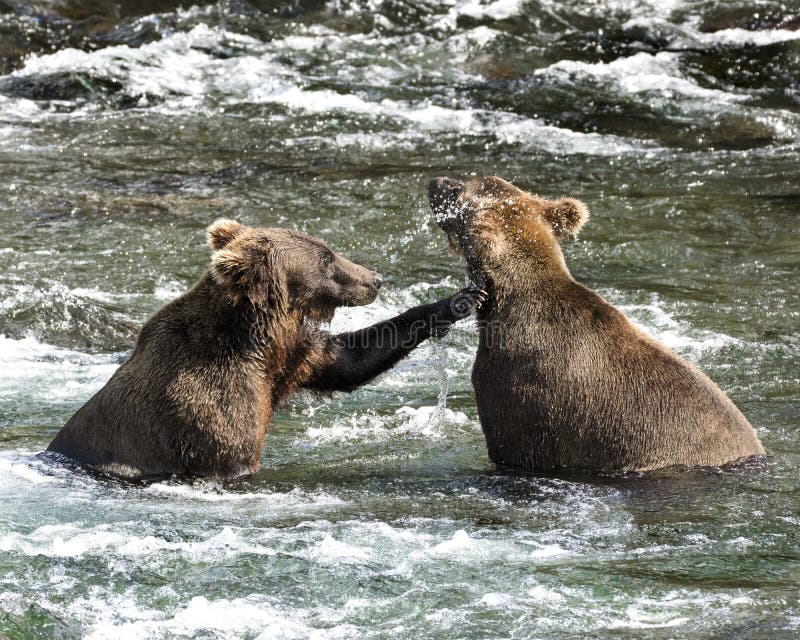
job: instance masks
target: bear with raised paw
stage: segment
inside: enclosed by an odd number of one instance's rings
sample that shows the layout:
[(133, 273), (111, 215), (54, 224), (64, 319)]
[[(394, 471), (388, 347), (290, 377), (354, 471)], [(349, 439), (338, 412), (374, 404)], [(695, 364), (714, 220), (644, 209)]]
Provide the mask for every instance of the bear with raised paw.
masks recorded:
[(535, 470), (576, 469), (595, 471), (641, 471), (676, 465), (717, 466), (765, 453), (753, 427), (731, 401), (705, 374), (645, 333), (599, 295), (574, 280), (565, 263), (559, 241), (577, 232), (588, 218), (586, 206), (571, 198), (548, 200), (526, 192), (495, 176), (459, 181), (436, 177), (429, 185), (429, 201), (438, 224), (447, 234), (451, 249), (465, 257), (470, 278), (488, 293), (486, 302), (478, 309), (479, 345), (472, 376), (479, 416), (491, 460), (500, 464)]
[(174, 474), (232, 478), (257, 471), (267, 428), (274, 410), (301, 387), (324, 392), (353, 390), (389, 369), (431, 335), (442, 335), (453, 322), (470, 314), (480, 302), (480, 292), (470, 287), (445, 300), (413, 308), (398, 316), (359, 331), (333, 336), (320, 328), (321, 323), (330, 321), (337, 307), (365, 305), (374, 301), (383, 280), (376, 273), (339, 256), (318, 238), (280, 228), (252, 228), (222, 218), (208, 228), (208, 241), (214, 252), (209, 268), (190, 291), (161, 308), (143, 326), (132, 354), (103, 388), (64, 425), (48, 448), (102, 473), (128, 479), (156, 478)]

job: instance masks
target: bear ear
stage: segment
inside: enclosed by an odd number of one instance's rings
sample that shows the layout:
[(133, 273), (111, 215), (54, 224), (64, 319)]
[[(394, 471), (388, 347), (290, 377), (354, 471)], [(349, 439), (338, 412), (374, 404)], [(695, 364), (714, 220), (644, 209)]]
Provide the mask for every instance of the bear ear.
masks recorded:
[(220, 218), (211, 224), (207, 229), (207, 240), (212, 249), (216, 251), (222, 249), (236, 237), (240, 233), (244, 230), (244, 226), (232, 219)]
[(588, 220), (589, 214), (588, 209), (585, 204), (578, 200), (570, 198), (560, 198), (553, 201), (545, 201), (543, 216), (552, 227), (557, 237), (563, 237), (570, 234), (576, 234), (583, 225)]
[(214, 253), (211, 264), (211, 271), (215, 281), (224, 289), (232, 302), (237, 305), (243, 298), (247, 298), (253, 305), (270, 307), (278, 311), (286, 310), (288, 293), (282, 270), (275, 267), (271, 258), (259, 252), (257, 256), (250, 256), (242, 252), (228, 249), (222, 249)]

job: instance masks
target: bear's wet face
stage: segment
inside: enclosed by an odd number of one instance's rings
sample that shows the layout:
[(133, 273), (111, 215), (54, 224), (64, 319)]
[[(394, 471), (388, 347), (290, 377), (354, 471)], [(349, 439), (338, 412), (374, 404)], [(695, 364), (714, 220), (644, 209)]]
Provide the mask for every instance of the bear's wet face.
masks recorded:
[(460, 196), (464, 188), (464, 182), (443, 177), (436, 177), (430, 181), (428, 190), (429, 202), (437, 224), (447, 233), (455, 232), (456, 226), (462, 223), (462, 211), (457, 205)]
[[(306, 291), (307, 307), (311, 310), (316, 304), (325, 303), (331, 310), (340, 306), (357, 306), (369, 304), (375, 300), (383, 281), (380, 274), (365, 268), (333, 252), (320, 240), (306, 236), (300, 236), (295, 260), (300, 260), (299, 265), (290, 270), (294, 275), (291, 286), (298, 292)], [(303, 269), (302, 265), (316, 259), (321, 268), (319, 272)]]
[(335, 253), (322, 241), (312, 236), (284, 229), (263, 229), (247, 227), (231, 220), (221, 219), (208, 228), (208, 242), (215, 251), (212, 260), (212, 272), (217, 283), (222, 286), (233, 305), (247, 300), (253, 305), (270, 307), (280, 311), (299, 310), (311, 320), (328, 321), (337, 307), (366, 305), (374, 301), (382, 282), (380, 274), (354, 263)]
[(589, 216), (585, 204), (570, 198), (548, 200), (527, 192), (496, 176), (490, 176), (461, 181), (440, 177), (434, 178), (429, 185), (429, 201), (437, 223), (447, 235), (451, 250), (465, 257), (471, 279), (481, 285), (496, 265), (504, 263), (509, 251), (513, 250), (516, 256), (528, 256), (539, 261), (559, 253), (558, 242), (564, 237), (576, 233)]

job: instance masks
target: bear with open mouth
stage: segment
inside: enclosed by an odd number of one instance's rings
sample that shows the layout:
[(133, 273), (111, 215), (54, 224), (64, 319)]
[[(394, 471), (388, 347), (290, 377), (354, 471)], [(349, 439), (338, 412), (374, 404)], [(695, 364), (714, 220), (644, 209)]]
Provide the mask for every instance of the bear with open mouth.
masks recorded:
[(565, 263), (559, 241), (577, 232), (589, 217), (586, 206), (572, 198), (548, 200), (522, 190), (495, 176), (462, 181), (434, 177), (429, 186), (429, 200), (437, 223), (447, 235), (451, 250), (465, 257), (470, 278), (487, 292), (487, 300), (478, 310), (479, 344), (472, 376), (478, 411), (490, 457), (495, 463), (534, 470), (642, 471), (677, 465), (716, 467), (765, 452), (752, 426), (732, 402), (705, 374), (637, 327), (599, 295), (573, 279)]

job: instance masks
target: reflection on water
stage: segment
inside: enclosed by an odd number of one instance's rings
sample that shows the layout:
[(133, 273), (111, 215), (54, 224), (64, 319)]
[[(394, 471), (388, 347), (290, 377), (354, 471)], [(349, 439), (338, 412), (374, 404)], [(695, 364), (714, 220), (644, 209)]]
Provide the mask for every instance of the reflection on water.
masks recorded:
[[(800, 5), (794, 2), (523, 1), (202, 3), (0, 2), (0, 542), (0, 635), (12, 637), (208, 638), (533, 638), (793, 638), (800, 623), (798, 531), (800, 516), (798, 235), (800, 94)], [(580, 239), (565, 248), (572, 271), (652, 333), (709, 373), (752, 420), (770, 455), (766, 464), (725, 470), (671, 470), (631, 477), (537, 476), (496, 468), (488, 462), (468, 378), (475, 346), (474, 323), (465, 322), (357, 394), (324, 398), (301, 395), (274, 420), (258, 475), (235, 484), (164, 482), (144, 487), (106, 481), (38, 455), (58, 428), (111, 374), (124, 358), (144, 317), (191, 285), (209, 260), (202, 229), (223, 214), (250, 224), (289, 226), (324, 237), (336, 250), (388, 276), (379, 300), (368, 308), (343, 310), (332, 323), (336, 331), (364, 325), (460, 288), (464, 275), (429, 217), (424, 190), (431, 175), (499, 174), (545, 196), (574, 195), (586, 201), (594, 214)]]

